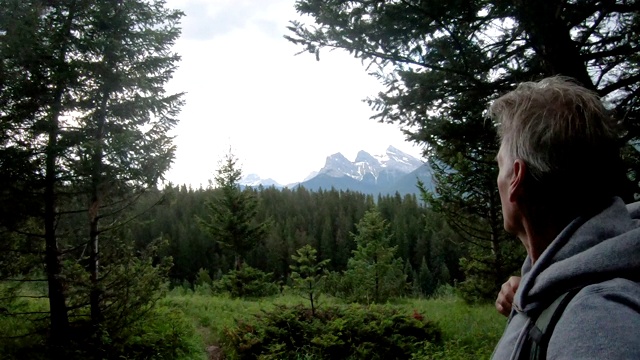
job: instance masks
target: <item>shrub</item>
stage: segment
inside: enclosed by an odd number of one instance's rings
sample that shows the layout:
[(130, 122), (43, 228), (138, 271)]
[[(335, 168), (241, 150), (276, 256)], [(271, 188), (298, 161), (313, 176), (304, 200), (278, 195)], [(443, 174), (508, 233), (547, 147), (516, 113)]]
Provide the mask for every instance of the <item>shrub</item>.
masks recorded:
[(321, 285), (320, 290), (321, 293), (342, 299), (347, 301), (347, 296), (350, 292), (348, 287), (349, 285), (345, 279), (342, 273), (336, 271), (328, 272), (326, 277)]
[(194, 288), (193, 293), (197, 295), (210, 296), (214, 294), (214, 291), (211, 284), (203, 283), (205, 284), (199, 285), (194, 285)]
[(355, 304), (345, 307), (336, 307), (317, 309), (315, 317), (310, 310), (302, 306), (278, 306), (271, 311), (264, 311), (248, 321), (238, 321), (234, 327), (223, 329), (222, 345), (232, 358), (245, 359), (299, 359), (303, 358), (324, 359), (410, 359), (412, 353), (424, 348), (428, 342), (438, 347), (441, 343), (441, 332), (438, 326), (420, 316), (403, 313), (397, 309), (381, 305), (364, 306)]
[(123, 343), (122, 348), (118, 351), (120, 358), (133, 359), (203, 359), (205, 355), (201, 340), (194, 327), (181, 311), (164, 307), (158, 307), (136, 326), (126, 329), (120, 334), (123, 338), (113, 343)]
[(270, 281), (272, 273), (266, 273), (244, 264), (239, 270), (234, 270), (214, 283), (214, 289), (218, 292), (228, 292), (232, 298), (256, 298), (274, 295), (279, 292), (278, 286)]
[[(71, 330), (71, 342), (65, 350), (65, 359), (142, 359), (149, 360), (174, 359), (179, 360), (204, 359), (205, 355), (201, 340), (191, 322), (183, 315), (181, 311), (164, 307), (156, 307), (155, 309), (142, 315), (138, 321), (115, 333), (111, 334), (105, 329), (96, 333), (100, 338), (96, 339), (88, 321), (84, 322), (79, 321), (73, 322)], [(15, 339), (7, 338), (0, 340), (0, 358), (9, 360), (16, 359), (50, 359), (49, 352), (43, 333), (35, 333), (29, 337)], [(1, 321), (2, 325), (8, 325), (8, 323)]]
[(212, 280), (207, 270), (200, 268), (196, 276), (194, 284), (197, 285), (211, 285), (212, 281)]

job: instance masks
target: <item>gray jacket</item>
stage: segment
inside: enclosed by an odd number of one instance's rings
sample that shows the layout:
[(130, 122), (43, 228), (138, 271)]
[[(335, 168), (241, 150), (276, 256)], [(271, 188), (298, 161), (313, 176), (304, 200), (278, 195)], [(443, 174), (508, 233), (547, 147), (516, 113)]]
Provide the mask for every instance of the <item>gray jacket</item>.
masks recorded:
[(640, 202), (625, 206), (621, 199), (617, 198), (603, 211), (588, 219), (577, 218), (566, 227), (542, 254), (533, 267), (528, 256), (523, 266), (521, 283), (514, 299), (513, 309), (505, 331), (494, 352), (492, 359), (518, 359), (530, 320), (527, 314), (543, 308), (560, 295), (574, 288), (582, 288), (568, 305), (552, 333), (547, 353), (547, 359), (640, 359), (640, 264)]

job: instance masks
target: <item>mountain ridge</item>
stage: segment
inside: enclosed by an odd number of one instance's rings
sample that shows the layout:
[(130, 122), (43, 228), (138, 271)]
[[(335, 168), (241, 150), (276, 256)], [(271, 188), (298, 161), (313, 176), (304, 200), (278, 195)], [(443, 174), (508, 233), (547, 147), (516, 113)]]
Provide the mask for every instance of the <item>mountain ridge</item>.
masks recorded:
[(271, 179), (261, 179), (255, 174), (249, 174), (239, 182), (243, 186), (274, 186), (278, 188), (294, 188), (298, 186), (302, 186), (310, 190), (330, 189), (358, 191), (369, 194), (388, 194), (398, 192), (402, 194), (418, 194), (416, 184), (418, 179), (422, 180), (428, 187), (432, 187), (431, 170), (427, 163), (400, 150), (393, 146), (389, 146), (383, 154), (373, 155), (363, 149), (358, 152), (354, 161), (350, 161), (340, 152), (327, 156), (324, 165), (320, 170), (313, 172), (302, 181), (282, 186)]

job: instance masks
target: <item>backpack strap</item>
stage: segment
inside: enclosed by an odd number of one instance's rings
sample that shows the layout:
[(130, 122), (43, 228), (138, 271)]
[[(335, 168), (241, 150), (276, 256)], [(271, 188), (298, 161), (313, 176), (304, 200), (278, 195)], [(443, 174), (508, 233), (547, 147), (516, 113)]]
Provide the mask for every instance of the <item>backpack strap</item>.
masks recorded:
[(536, 360), (541, 360), (546, 359), (547, 354), (547, 350), (551, 336), (557, 323), (561, 317), (565, 309), (572, 299), (582, 288), (577, 288), (565, 293), (561, 295), (535, 318), (535, 323), (528, 332), (527, 340), (530, 346), (530, 355), (529, 359)]

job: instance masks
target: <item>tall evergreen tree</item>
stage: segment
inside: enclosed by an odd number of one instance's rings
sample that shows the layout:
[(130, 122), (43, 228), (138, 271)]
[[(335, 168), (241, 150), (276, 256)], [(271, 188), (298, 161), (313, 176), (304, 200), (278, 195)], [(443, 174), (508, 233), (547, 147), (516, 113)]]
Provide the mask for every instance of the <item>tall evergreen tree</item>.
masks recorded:
[[(129, 295), (155, 293), (149, 288), (139, 293), (131, 287), (150, 283), (132, 281), (136, 277), (115, 270), (135, 265), (140, 276), (148, 275), (145, 261), (122, 255), (129, 246), (123, 242), (127, 234), (118, 228), (128, 221), (128, 210), (142, 192), (154, 186), (172, 162), (174, 149), (167, 132), (176, 124), (176, 117), (181, 105), (180, 94), (166, 95), (162, 86), (170, 79), (179, 58), (169, 50), (180, 33), (178, 22), (183, 13), (165, 8), (163, 1), (121, 0), (110, 2), (68, 0), (55, 2), (2, 0), (0, 4), (0, 34), (1, 74), (0, 115), (4, 124), (1, 144), (2, 168), (20, 180), (12, 185), (34, 205), (34, 211), (28, 214), (36, 225), (30, 228), (28, 237), (44, 239), (44, 267), (47, 277), (51, 324), (51, 344), (64, 345), (69, 335), (69, 310), (80, 311), (88, 303), (95, 328), (105, 321), (117, 321), (119, 329), (125, 326), (133, 307), (145, 306), (150, 297), (142, 297), (134, 301)], [(72, 259), (81, 258), (89, 279), (88, 283), (69, 265)], [(29, 166), (7, 160), (11, 153), (18, 154)], [(102, 251), (98, 246), (98, 238), (110, 240)], [(160, 285), (161, 277), (156, 277), (154, 288)], [(7, 230), (25, 233), (14, 227)], [(104, 314), (108, 308), (112, 316)]]
[(365, 302), (371, 302), (378, 303), (383, 302), (392, 297), (401, 295), (406, 288), (406, 276), (403, 272), (403, 261), (395, 255), (397, 248), (390, 246), (390, 236), (388, 232), (388, 225), (376, 208), (367, 212), (357, 226), (357, 233), (353, 235), (357, 247), (353, 252), (353, 256), (349, 259), (348, 266), (345, 276), (354, 294), (354, 300)]
[(242, 171), (238, 164), (238, 159), (229, 151), (225, 156), (216, 172), (215, 181), (217, 188), (213, 198), (207, 204), (207, 217), (197, 219), (203, 229), (209, 233), (215, 241), (225, 248), (230, 250), (235, 257), (234, 270), (240, 270), (249, 253), (261, 242), (265, 240), (268, 228), (268, 221), (257, 222), (258, 204), (258, 198), (249, 190), (242, 190), (238, 182), (242, 176)]
[[(178, 56), (169, 49), (180, 34), (176, 24), (182, 13), (163, 8), (163, 2), (150, 3), (130, 0), (121, 0), (111, 3), (100, 2), (91, 8), (83, 36), (78, 41), (83, 50), (81, 68), (82, 74), (94, 81), (82, 85), (78, 102), (86, 106), (85, 115), (78, 118), (79, 130), (70, 132), (83, 142), (71, 155), (77, 160), (70, 164), (77, 174), (73, 181), (86, 195), (86, 207), (89, 213), (89, 270), (91, 283), (90, 299), (92, 319), (98, 322), (102, 317), (100, 306), (101, 289), (99, 255), (99, 237), (109, 231), (124, 217), (122, 211), (130, 206), (142, 192), (154, 187), (163, 174), (168, 170), (173, 158), (174, 147), (167, 132), (177, 124), (176, 116), (181, 104), (181, 94), (166, 95), (163, 88), (175, 69)], [(101, 220), (109, 224), (100, 227)]]
[(419, 283), (419, 287), (422, 295), (427, 296), (431, 296), (435, 292), (437, 285), (437, 281), (434, 276), (431, 270), (428, 266), (425, 258), (423, 256), (420, 267), (418, 272), (416, 281)]

